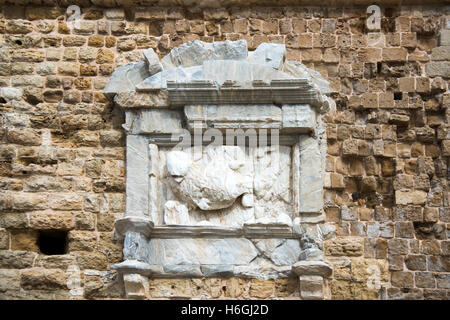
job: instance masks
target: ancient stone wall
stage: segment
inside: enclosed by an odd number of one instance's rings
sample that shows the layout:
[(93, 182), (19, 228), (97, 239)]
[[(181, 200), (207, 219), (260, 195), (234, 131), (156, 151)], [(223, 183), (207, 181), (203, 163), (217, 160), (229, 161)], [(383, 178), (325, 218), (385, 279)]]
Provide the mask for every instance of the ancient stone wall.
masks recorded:
[[(66, 7), (3, 6), (0, 23), (0, 112), (2, 124), (0, 134), (0, 299), (36, 298), (40, 299), (123, 298), (124, 292), (122, 280), (109, 266), (122, 261), (122, 245), (113, 232), (115, 220), (125, 213), (125, 148), (122, 111), (107, 100), (102, 91), (114, 69), (129, 62), (143, 60), (141, 49), (153, 48), (161, 59), (174, 47), (191, 40), (216, 41), (246, 39), (250, 51), (263, 42), (285, 43), (288, 60), (297, 60), (319, 72), (330, 82), (337, 109), (325, 117), (328, 146), (324, 198), (326, 222), (336, 230), (324, 243), (325, 260), (333, 266), (333, 274), (327, 282), (325, 297), (331, 299), (448, 299), (450, 290), (450, 258), (448, 237), (450, 222), (448, 183), (450, 148), (449, 120), (450, 37), (449, 8), (443, 5), (390, 7), (386, 4), (381, 11), (381, 30), (368, 30), (366, 26), (366, 7), (315, 8), (311, 7), (257, 7), (190, 10), (178, 7), (115, 8), (83, 7), (79, 18), (68, 22)], [(154, 279), (149, 281), (150, 298), (198, 297), (213, 298), (299, 298), (299, 281), (294, 279)], [(68, 232), (66, 254), (47, 255), (40, 253), (38, 239), (45, 230)]]

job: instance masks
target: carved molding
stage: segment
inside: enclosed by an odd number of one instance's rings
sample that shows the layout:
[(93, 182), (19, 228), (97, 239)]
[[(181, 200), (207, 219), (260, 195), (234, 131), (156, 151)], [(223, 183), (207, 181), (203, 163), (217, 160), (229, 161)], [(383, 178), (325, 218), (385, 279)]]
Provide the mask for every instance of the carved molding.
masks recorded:
[[(323, 114), (334, 107), (328, 83), (319, 73), (293, 61), (285, 61), (285, 45), (262, 44), (254, 51), (248, 53), (246, 41), (241, 40), (210, 43), (191, 41), (174, 49), (160, 61), (151, 48), (143, 52), (146, 60), (120, 67), (113, 73), (104, 94), (125, 110), (126, 121), (123, 126), (127, 134), (126, 191), (126, 216), (116, 221), (116, 233), (124, 239), (124, 262), (112, 266), (123, 274), (128, 296), (138, 298), (145, 296), (146, 287), (139, 275), (147, 277), (236, 277), (270, 279), (299, 276), (301, 296), (317, 299), (323, 296), (323, 290), (314, 290), (329, 274), (327, 265), (323, 262), (322, 239), (333, 230), (324, 227), (323, 188), (326, 143), (321, 119)], [(241, 131), (248, 140), (244, 146), (219, 138), (213, 146), (205, 143), (226, 133), (228, 129)], [(262, 134), (269, 132), (267, 144), (261, 144)], [(200, 142), (195, 140), (205, 135), (212, 139)]]

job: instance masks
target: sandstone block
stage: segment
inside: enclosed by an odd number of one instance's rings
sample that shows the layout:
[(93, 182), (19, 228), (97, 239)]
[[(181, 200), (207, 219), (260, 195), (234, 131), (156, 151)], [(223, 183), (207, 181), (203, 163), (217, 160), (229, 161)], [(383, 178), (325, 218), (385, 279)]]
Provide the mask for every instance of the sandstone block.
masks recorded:
[(428, 76), (432, 77), (441, 76), (439, 77), (449, 78), (450, 76), (450, 62), (448, 61), (432, 61), (434, 62), (430, 62), (425, 65), (425, 70), (428, 75)]
[(176, 297), (180, 298), (184, 297), (186, 298), (191, 296), (191, 287), (189, 279), (151, 279), (149, 282), (149, 293), (152, 298), (169, 298), (171, 297), (176, 298)]
[[(8, 250), (9, 248), (9, 234), (7, 230), (3, 228), (0, 228), (0, 250)], [(0, 226), (1, 224), (1, 219), (0, 221)]]
[(250, 284), (249, 296), (261, 299), (266, 299), (273, 295), (274, 289), (274, 285), (273, 281), (269, 280), (251, 279)]
[(435, 288), (436, 286), (436, 282), (434, 277), (432, 273), (430, 272), (416, 272), (415, 275), (415, 283), (418, 288)]
[(69, 194), (57, 194), (51, 195), (53, 196), (49, 198), (49, 202), (50, 208), (51, 208), (55, 210), (81, 210), (82, 206), (82, 198), (80, 195), (68, 193)]
[(88, 62), (94, 60), (96, 57), (96, 50), (97, 49), (88, 47), (86, 48), (80, 48), (78, 56), (79, 61), (82, 62)]
[(324, 244), (324, 251), (326, 255), (335, 256), (361, 256), (363, 252), (363, 238), (348, 238), (339, 238), (335, 240), (325, 241)]
[(33, 31), (33, 26), (30, 22), (25, 20), (18, 19), (16, 20), (8, 20), (6, 24), (6, 31), (11, 34), (25, 34), (29, 33)]
[(343, 155), (345, 155), (354, 156), (358, 154), (358, 140), (353, 140), (347, 139), (349, 140), (344, 140), (342, 147), (342, 151)]
[[(84, 248), (83, 251), (79, 251), (75, 252), (76, 258), (77, 263), (81, 269), (106, 270), (108, 263), (107, 258), (105, 254), (100, 252), (87, 252), (87, 249)], [(90, 247), (93, 244), (88, 242), (84, 244)], [(75, 247), (83, 248), (83, 246), (77, 244)]]
[(70, 212), (48, 212), (45, 211), (41, 212), (34, 212), (30, 213), (30, 227), (37, 230), (69, 230), (74, 227), (73, 214)]
[(66, 47), (79, 47), (83, 46), (86, 42), (86, 38), (83, 36), (65, 36), (63, 39), (63, 45)]
[[(109, 20), (122, 20), (125, 18), (125, 14), (124, 9), (120, 8), (115, 8), (111, 9), (107, 9), (105, 12), (105, 17)], [(141, 10), (136, 11), (139, 12), (141, 12)]]
[(11, 234), (11, 250), (27, 251), (34, 252), (39, 252), (39, 249), (37, 241), (38, 239), (38, 233), (34, 231), (30, 230), (31, 231), (13, 231)]
[(394, 62), (399, 62), (406, 61), (407, 54), (407, 50), (404, 48), (383, 48), (382, 57), (383, 57), (383, 61)]
[(0, 269), (0, 292), (6, 292), (10, 290), (19, 290), (20, 288), (20, 277), (19, 270), (5, 269)]
[(442, 149), (442, 155), (446, 157), (450, 157), (450, 140), (442, 140), (442, 145), (441, 143)]
[(33, 267), (32, 266), (37, 254), (32, 252), (21, 251), (1, 250), (0, 253), (0, 269), (21, 269)]
[(396, 204), (402, 205), (413, 204), (417, 205), (424, 204), (426, 203), (427, 197), (427, 193), (423, 191), (415, 190), (417, 191), (403, 191), (397, 190), (395, 193)]
[(450, 30), (442, 30), (440, 36), (440, 40), (439, 42), (440, 46), (450, 46)]
[(97, 241), (97, 237), (95, 233), (90, 231), (70, 231), (68, 235), (68, 247), (70, 252), (77, 251), (93, 251), (96, 247)]
[(21, 285), (23, 289), (28, 290), (46, 290), (63, 289), (67, 288), (67, 280), (68, 276), (64, 270), (56, 269), (33, 268), (22, 271), (21, 276)]
[(415, 271), (425, 271), (427, 266), (426, 265), (426, 256), (422, 255), (410, 255), (406, 257), (405, 262), (406, 267), (410, 270)]
[(440, 47), (437, 47), (432, 49), (431, 60), (434, 61), (446, 61), (450, 60), (450, 46), (444, 46)]
[(29, 210), (39, 210), (46, 209), (48, 204), (47, 203), (48, 198), (46, 194), (26, 193), (18, 193), (13, 195), (12, 203), (13, 205), (13, 209), (22, 211)]
[(393, 271), (391, 277), (391, 281), (392, 285), (397, 287), (404, 288), (412, 288), (414, 285), (414, 276), (412, 272)]
[(95, 32), (96, 22), (94, 21), (85, 20), (81, 20), (74, 24), (73, 32), (76, 34), (88, 35), (93, 33)]
[(30, 49), (18, 49), (20, 50), (15, 50), (11, 52), (11, 59), (14, 63), (14, 61), (23, 62), (41, 62), (45, 60), (45, 52), (40, 50)]

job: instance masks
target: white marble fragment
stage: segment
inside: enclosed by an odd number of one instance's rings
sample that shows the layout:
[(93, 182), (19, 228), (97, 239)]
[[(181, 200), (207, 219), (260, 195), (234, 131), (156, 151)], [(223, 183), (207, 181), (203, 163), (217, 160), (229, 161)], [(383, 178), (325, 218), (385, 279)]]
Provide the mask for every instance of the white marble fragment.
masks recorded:
[(183, 204), (180, 203), (176, 201), (167, 201), (164, 206), (164, 221), (166, 225), (189, 225), (190, 221), (187, 207)]
[(303, 64), (297, 61), (291, 60), (284, 62), (283, 71), (292, 75), (296, 78), (304, 78), (309, 79), (317, 91), (318, 90), (321, 94), (328, 94), (332, 92), (330, 88), (329, 83), (318, 71), (308, 68)]
[(149, 48), (145, 50), (144, 49), (143, 54), (144, 56), (146, 61), (149, 73), (150, 76), (159, 72), (163, 70), (163, 68), (156, 53), (155, 52), (152, 48)]
[(179, 177), (177, 176), (183, 177), (187, 174), (190, 167), (192, 163), (191, 155), (189, 152), (177, 151), (172, 151), (167, 154), (166, 164), (168, 173), (172, 176)]
[(248, 62), (255, 64), (263, 64), (278, 70), (281, 70), (285, 57), (285, 53), (286, 49), (284, 44), (266, 43), (262, 43), (253, 51), (249, 52), (248, 57)]
[[(209, 122), (213, 128), (223, 129), (232, 128), (240, 129), (269, 128), (281, 129), (282, 114), (281, 109), (274, 105), (248, 105), (244, 106), (240, 105), (186, 105), (184, 111), (187, 121), (188, 128), (193, 129), (199, 122), (203, 125), (208, 125)], [(247, 133), (251, 134), (251, 129)]]
[(251, 194), (247, 193), (242, 196), (242, 205), (245, 207), (250, 208), (248, 207), (253, 207), (254, 203), (253, 198), (253, 194)]
[(103, 90), (103, 94), (108, 98), (112, 100), (115, 95), (122, 92), (128, 92), (135, 91), (137, 84), (141, 82), (145, 79), (150, 76), (145, 60), (144, 62), (143, 60), (138, 62), (133, 62), (118, 68), (114, 71), (109, 80), (109, 81)]
[(310, 105), (304, 104), (306, 105), (282, 105), (282, 126), (284, 131), (295, 132), (301, 133), (310, 132), (314, 131), (316, 124), (316, 119), (315, 113), (312, 109)]
[(170, 69), (166, 69), (147, 78), (142, 81), (136, 85), (136, 89), (142, 90), (145, 89), (167, 89), (167, 81), (186, 82), (203, 79), (203, 72), (202, 66), (193, 66), (191, 67), (179, 67)]
[(149, 192), (148, 177), (148, 161), (149, 157), (148, 150), (148, 142), (145, 136), (127, 135), (127, 161), (126, 184), (126, 213), (129, 214), (149, 215), (149, 207), (148, 196)]
[(187, 67), (201, 65), (204, 61), (211, 60), (243, 60), (247, 58), (247, 44), (245, 40), (219, 42), (209, 43), (197, 40), (193, 40), (172, 49), (170, 53), (163, 58), (161, 62), (165, 70), (178, 67), (178, 66)]
[(150, 134), (167, 133), (169, 134), (177, 132), (182, 128), (181, 112), (177, 110), (161, 109), (145, 109), (137, 111), (133, 111), (125, 110), (126, 122), (123, 126), (129, 133), (138, 135), (145, 134)]
[(323, 206), (323, 180), (322, 176), (323, 164), (320, 146), (319, 145), (318, 140), (308, 136), (300, 136), (300, 161), (299, 202), (299, 211), (307, 213), (320, 213)]

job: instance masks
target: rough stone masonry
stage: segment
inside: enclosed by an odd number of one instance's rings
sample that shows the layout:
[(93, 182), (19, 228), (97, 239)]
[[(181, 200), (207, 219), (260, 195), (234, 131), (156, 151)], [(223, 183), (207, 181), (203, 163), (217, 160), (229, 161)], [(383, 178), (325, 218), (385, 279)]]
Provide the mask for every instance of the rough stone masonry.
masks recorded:
[[(143, 51), (151, 47), (161, 60), (173, 48), (192, 40), (211, 42), (244, 39), (252, 52), (263, 42), (286, 44), (286, 59), (298, 61), (321, 74), (330, 84), (336, 109), (325, 116), (327, 147), (323, 198), (327, 224), (335, 229), (323, 243), (324, 260), (334, 269), (326, 282), (324, 296), (328, 299), (448, 299), (450, 295), (450, 264), (449, 241), (450, 216), (448, 187), (450, 147), (450, 96), (448, 90), (450, 75), (450, 8), (447, 1), (430, 1), (424, 6), (415, 1), (379, 1), (381, 12), (381, 30), (367, 29), (366, 1), (335, 1), (334, 7), (316, 7), (309, 1), (271, 3), (265, 8), (249, 1), (236, 2), (220, 1), (218, 8), (208, 8), (208, 2), (197, 1), (198, 9), (161, 2), (156, 6), (155, 1), (72, 1), (81, 7), (74, 20), (66, 14), (67, 2), (48, 0), (44, 1), (21, 1), (22, 6), (12, 6), (13, 1), (1, 1), (0, 40), (0, 112), (2, 124), (0, 136), (0, 299), (116, 299), (125, 297), (123, 279), (110, 267), (122, 261), (122, 243), (114, 231), (114, 221), (125, 214), (125, 168), (124, 113), (101, 93), (114, 70), (130, 62), (144, 60)], [(147, 280), (147, 298), (271, 298), (300, 299), (298, 287), (315, 288), (314, 276), (306, 283), (294, 278), (268, 280), (240, 278), (168, 278)], [(65, 246), (60, 254), (50, 255), (43, 252), (43, 235), (62, 235)]]

